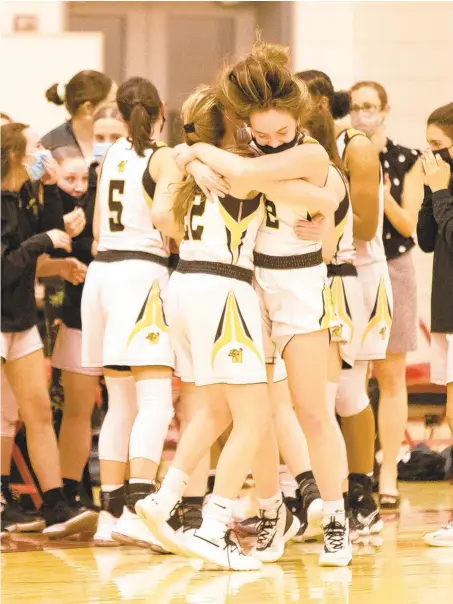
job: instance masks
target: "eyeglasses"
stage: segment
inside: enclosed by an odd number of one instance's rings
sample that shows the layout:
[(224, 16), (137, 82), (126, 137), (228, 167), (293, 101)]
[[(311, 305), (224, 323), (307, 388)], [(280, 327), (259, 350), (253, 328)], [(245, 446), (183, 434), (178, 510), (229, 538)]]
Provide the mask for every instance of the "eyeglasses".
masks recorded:
[(380, 107), (370, 103), (365, 103), (362, 105), (352, 105), (350, 108), (350, 113), (358, 113), (361, 111), (368, 114), (372, 114), (380, 110)]

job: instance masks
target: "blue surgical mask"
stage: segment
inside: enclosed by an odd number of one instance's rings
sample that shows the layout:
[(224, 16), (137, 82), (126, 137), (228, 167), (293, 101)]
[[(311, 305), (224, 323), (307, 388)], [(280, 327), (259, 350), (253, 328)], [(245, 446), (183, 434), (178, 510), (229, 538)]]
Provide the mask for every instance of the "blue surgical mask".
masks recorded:
[(107, 152), (111, 145), (111, 143), (107, 142), (95, 142), (93, 145), (93, 155), (94, 159), (97, 163), (101, 163), (103, 160)]
[(32, 165), (25, 164), (29, 177), (31, 181), (36, 181), (40, 180), (46, 171), (44, 160), (51, 157), (50, 151), (43, 149), (45, 150), (39, 150), (34, 154), (35, 160)]

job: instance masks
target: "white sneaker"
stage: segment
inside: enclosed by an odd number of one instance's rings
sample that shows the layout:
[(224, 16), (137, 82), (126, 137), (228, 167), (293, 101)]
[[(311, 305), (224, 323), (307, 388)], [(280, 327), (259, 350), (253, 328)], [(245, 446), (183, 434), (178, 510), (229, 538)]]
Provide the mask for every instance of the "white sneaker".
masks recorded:
[[(316, 498), (308, 506), (305, 512), (305, 521), (304, 523), (300, 517), (301, 524), (301, 528), (293, 540), (298, 543), (315, 539), (323, 534), (322, 522), (323, 518), (323, 503), (321, 498)], [(304, 514), (304, 511), (301, 511), (301, 518)]]
[(286, 505), (282, 502), (278, 510), (270, 511), (259, 510), (260, 520), (258, 530), (258, 542), (249, 554), (262, 562), (275, 562), (283, 556), (286, 542), (293, 538), (299, 530), (301, 525), (298, 519), (287, 509)]
[(230, 538), (231, 530), (227, 530), (222, 537), (218, 539), (208, 535), (203, 534), (202, 529), (194, 534), (191, 538), (186, 541), (185, 546), (192, 556), (217, 565), (227, 570), (242, 571), (253, 571), (260, 570), (262, 566), (260, 561), (251, 556), (244, 555), (239, 545)]
[(350, 540), (349, 527), (349, 522), (347, 518), (344, 525), (333, 517), (331, 517), (329, 523), (324, 525), (324, 551), (320, 554), (319, 565), (324, 566), (344, 567), (349, 565), (352, 560), (352, 548)]
[(431, 546), (438, 547), (453, 547), (453, 518), (449, 523), (438, 530), (434, 532), (424, 535), (423, 539), (425, 543)]
[(103, 510), (99, 513), (96, 533), (93, 538), (93, 542), (96, 547), (119, 547), (120, 544), (113, 539), (112, 533), (118, 521), (118, 519), (108, 512)]
[(184, 547), (180, 544), (178, 539), (175, 535), (175, 531), (168, 523), (172, 516), (172, 511), (179, 507), (180, 502), (171, 510), (164, 500), (157, 493), (148, 496), (138, 501), (136, 505), (136, 511), (138, 516), (167, 551), (171, 552), (177, 555), (186, 556), (187, 553)]
[(145, 524), (137, 515), (125, 507), (122, 515), (115, 526), (112, 531), (112, 538), (122, 545), (135, 545), (147, 549), (151, 549), (159, 553), (169, 553), (162, 545)]

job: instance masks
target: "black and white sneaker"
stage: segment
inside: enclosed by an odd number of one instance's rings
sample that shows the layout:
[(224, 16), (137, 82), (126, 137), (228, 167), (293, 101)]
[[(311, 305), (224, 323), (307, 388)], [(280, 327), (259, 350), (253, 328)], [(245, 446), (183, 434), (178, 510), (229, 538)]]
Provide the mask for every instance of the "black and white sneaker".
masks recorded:
[(324, 551), (320, 554), (319, 563), (320, 566), (338, 567), (344, 567), (349, 565), (352, 560), (352, 549), (349, 532), (349, 520), (345, 519), (344, 524), (336, 519), (333, 515), (328, 522), (323, 526), (324, 536)]
[(227, 570), (242, 571), (252, 571), (261, 569), (261, 562), (252, 556), (244, 555), (239, 545), (231, 537), (231, 530), (227, 530), (221, 538), (216, 538), (205, 533), (202, 528), (195, 532), (187, 541), (185, 546), (189, 554), (206, 562), (215, 564)]
[(286, 498), (285, 501), (287, 506), (294, 515), (296, 515), (300, 522), (300, 528), (297, 534), (294, 538), (294, 542), (301, 542), (315, 539), (323, 534), (322, 524), (323, 514), (323, 505), (319, 489), (314, 479), (306, 479), (300, 486), (296, 493), (296, 498)]
[(379, 509), (372, 495), (373, 488), (372, 479), (366, 475), (362, 474), (350, 474), (349, 479), (349, 485), (348, 502), (351, 515), (350, 522), (351, 540), (354, 541), (363, 536), (379, 534), (383, 528), (383, 522), (380, 516)]
[(270, 511), (260, 510), (260, 521), (258, 527), (258, 538), (257, 543), (250, 554), (262, 562), (275, 562), (283, 556), (286, 542), (295, 537), (300, 528), (300, 523), (297, 517), (293, 515), (283, 502), (278, 509)]
[(43, 531), (43, 534), (52, 539), (57, 539), (87, 531), (95, 531), (98, 514), (93, 510), (88, 510), (87, 508), (71, 507), (64, 501), (59, 501), (52, 507), (48, 505), (44, 504), (41, 509), (43, 515), (46, 523), (46, 527)]
[(1, 506), (1, 518), (2, 532), (6, 531), (10, 533), (19, 532), (19, 533), (34, 532), (41, 532), (46, 526), (45, 521), (42, 516), (28, 513), (23, 509), (19, 502), (14, 500), (8, 501), (2, 499)]

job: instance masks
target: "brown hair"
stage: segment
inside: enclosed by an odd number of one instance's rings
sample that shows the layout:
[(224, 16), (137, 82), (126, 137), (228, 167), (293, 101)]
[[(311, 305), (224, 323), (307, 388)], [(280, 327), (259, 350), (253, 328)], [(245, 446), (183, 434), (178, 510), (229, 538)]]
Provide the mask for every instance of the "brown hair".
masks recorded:
[(344, 166), (338, 152), (336, 141), (334, 120), (329, 110), (319, 103), (314, 106), (301, 125), (309, 132), (310, 136), (318, 141), (326, 150), (332, 163), (342, 172), (344, 172)]
[(296, 77), (305, 82), (313, 99), (314, 102), (318, 102), (321, 97), (327, 98), (330, 111), (334, 119), (340, 119), (349, 114), (350, 106), (350, 96), (348, 92), (344, 91), (335, 91), (331, 80), (329, 76), (323, 72), (318, 70), (307, 70), (296, 73)]
[[(182, 117), (184, 125), (184, 142), (189, 145), (199, 142), (204, 142), (219, 147), (226, 133), (226, 128), (222, 110), (214, 88), (207, 86), (201, 86), (194, 91), (183, 104), (182, 111)], [(196, 195), (202, 194), (194, 179), (190, 175), (181, 186), (173, 206), (173, 210), (175, 221), (178, 225), (183, 225), (186, 216)]]
[(218, 94), (221, 101), (224, 106), (233, 110), (238, 117), (248, 121), (252, 113), (276, 109), (290, 112), (294, 119), (299, 120), (300, 116), (310, 108), (310, 96), (305, 84), (292, 75), (288, 62), (288, 54), (285, 48), (275, 45), (265, 44), (259, 40), (248, 57), (235, 65), (224, 70), (218, 85)]
[(93, 120), (95, 122), (102, 119), (107, 119), (122, 120), (122, 116), (120, 111), (116, 103), (112, 103), (102, 107), (95, 112)]
[(439, 108), (432, 112), (428, 119), (427, 124), (429, 125), (433, 124), (439, 127), (449, 138), (453, 140), (453, 102)]
[(351, 93), (366, 87), (375, 90), (379, 98), (381, 105), (381, 110), (383, 110), (387, 107), (388, 103), (388, 97), (387, 93), (385, 89), (382, 85), (377, 82), (373, 81), (360, 81), (353, 85), (350, 91)]
[(7, 114), (2, 112), (0, 112), (0, 118), (4, 120), (8, 123), (12, 123), (13, 121), (11, 117)]
[(78, 149), (70, 146), (63, 147), (59, 147), (54, 150), (52, 154), (55, 160), (60, 164), (67, 159), (83, 159)]
[(59, 84), (54, 84), (46, 91), (45, 96), (48, 101), (60, 106), (64, 104), (71, 116), (75, 115), (79, 109), (84, 103), (90, 102), (94, 107), (107, 98), (112, 86), (112, 79), (106, 75), (100, 72), (92, 70), (85, 70), (78, 73), (69, 80), (65, 87), (65, 98), (60, 97), (58, 91)]
[(7, 177), (11, 168), (11, 154), (17, 155), (19, 159), (23, 159), (26, 153), (27, 140), (23, 132), (30, 126), (20, 123), (8, 123), (0, 127), (1, 145), (1, 174), (2, 178)]
[(117, 93), (117, 103), (121, 114), (128, 125), (130, 138), (134, 149), (139, 156), (144, 156), (145, 150), (150, 148), (152, 144), (151, 135), (153, 127), (161, 114), (162, 104), (159, 94), (156, 88), (149, 80), (139, 77), (134, 77), (129, 79), (121, 85)]

